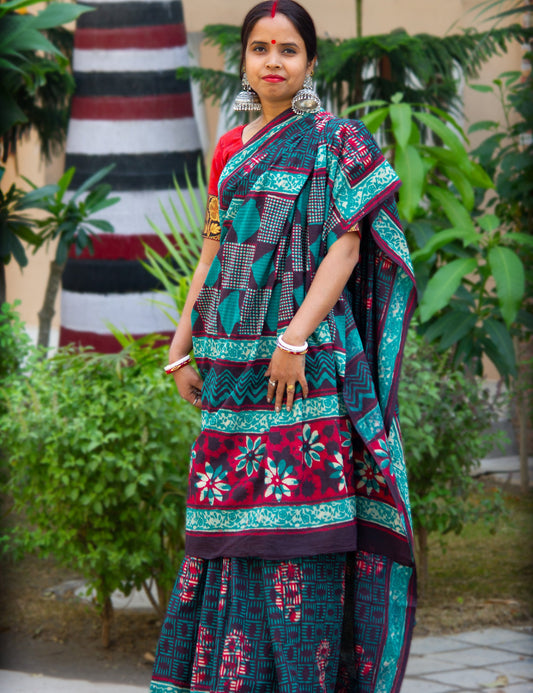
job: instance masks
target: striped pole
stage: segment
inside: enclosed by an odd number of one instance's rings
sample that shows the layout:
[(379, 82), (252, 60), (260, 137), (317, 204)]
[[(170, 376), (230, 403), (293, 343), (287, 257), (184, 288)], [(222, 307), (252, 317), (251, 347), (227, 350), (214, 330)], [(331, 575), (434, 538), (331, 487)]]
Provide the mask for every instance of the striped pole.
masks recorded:
[(197, 125), (194, 116), (189, 82), (175, 80), (175, 69), (188, 63), (185, 28), (181, 0), (144, 0), (140, 2), (90, 0), (96, 10), (80, 16), (75, 34), (73, 65), (76, 87), (68, 133), (66, 167), (75, 166), (76, 172), (71, 185), (73, 190), (102, 167), (114, 163), (115, 167), (106, 179), (121, 200), (98, 215), (114, 224), (115, 234), (102, 233), (94, 240), (94, 255), (87, 251), (77, 257), (71, 252), (63, 275), (60, 344), (91, 346), (101, 354), (120, 350), (106, 322), (137, 337), (156, 332), (171, 335), (174, 326), (153, 301), (157, 281), (140, 265), (139, 259), (144, 257), (142, 241), (163, 252), (162, 245), (147, 223), (146, 216), (165, 230), (166, 225), (159, 208), (159, 200), (167, 201), (174, 173), (181, 187), (185, 187), (185, 169), (196, 187), (197, 159), (202, 156)]

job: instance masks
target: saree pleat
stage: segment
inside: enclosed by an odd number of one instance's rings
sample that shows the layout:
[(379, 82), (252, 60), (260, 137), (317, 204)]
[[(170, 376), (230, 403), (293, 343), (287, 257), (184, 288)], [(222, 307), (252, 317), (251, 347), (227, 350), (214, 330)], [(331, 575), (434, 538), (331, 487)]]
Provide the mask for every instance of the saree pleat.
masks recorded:
[(281, 693), (325, 691), (335, 691), (339, 656), (340, 626), (342, 622), (345, 560), (343, 555), (335, 554), (318, 561), (311, 559), (296, 559), (286, 562), (266, 561), (261, 559), (223, 558), (207, 560), (187, 558), (182, 566), (163, 627), (152, 685), (152, 693), (174, 693), (178, 691), (260, 693), (275, 691)]

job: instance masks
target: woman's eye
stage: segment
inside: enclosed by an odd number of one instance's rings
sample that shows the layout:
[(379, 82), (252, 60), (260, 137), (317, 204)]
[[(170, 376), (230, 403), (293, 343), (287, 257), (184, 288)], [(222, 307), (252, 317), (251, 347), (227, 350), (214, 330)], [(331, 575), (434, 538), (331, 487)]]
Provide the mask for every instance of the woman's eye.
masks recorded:
[(282, 52), (289, 54), (294, 54), (297, 52), (293, 49), (291, 48), (287, 48)]

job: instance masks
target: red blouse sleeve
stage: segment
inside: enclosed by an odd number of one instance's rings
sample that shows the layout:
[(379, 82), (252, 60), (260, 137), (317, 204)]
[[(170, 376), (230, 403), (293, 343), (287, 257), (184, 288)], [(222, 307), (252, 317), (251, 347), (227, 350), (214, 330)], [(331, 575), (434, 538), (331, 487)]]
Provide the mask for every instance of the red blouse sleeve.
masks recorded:
[(241, 125), (234, 128), (220, 138), (215, 149), (212, 161), (208, 189), (208, 194), (214, 196), (218, 196), (218, 184), (220, 175), (228, 160), (243, 146), (242, 141), (242, 133), (245, 125)]
[(219, 140), (215, 149), (211, 165), (210, 175), (208, 187), (208, 195), (218, 196), (218, 183), (221, 172), (224, 166), (223, 157), (223, 150), (221, 146), (221, 140)]

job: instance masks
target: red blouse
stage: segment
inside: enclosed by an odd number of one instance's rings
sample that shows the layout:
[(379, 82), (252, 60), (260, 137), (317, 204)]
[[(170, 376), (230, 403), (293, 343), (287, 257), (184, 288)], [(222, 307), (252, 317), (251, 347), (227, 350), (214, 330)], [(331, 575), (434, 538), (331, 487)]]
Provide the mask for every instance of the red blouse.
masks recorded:
[(228, 160), (243, 146), (242, 135), (245, 125), (239, 125), (226, 133), (220, 138), (215, 149), (212, 161), (208, 190), (208, 195), (218, 196), (218, 183), (220, 175)]

